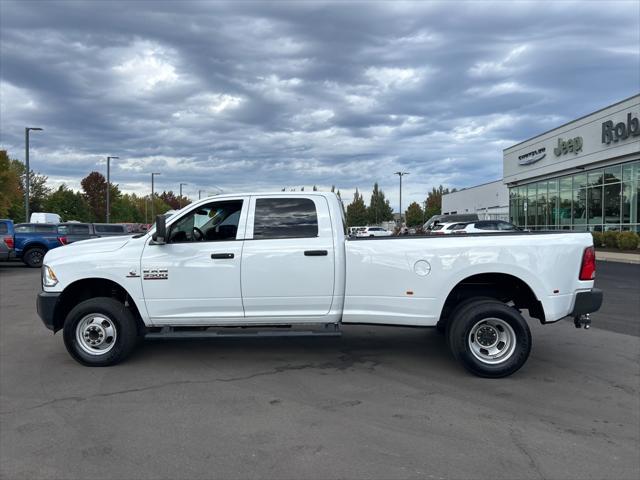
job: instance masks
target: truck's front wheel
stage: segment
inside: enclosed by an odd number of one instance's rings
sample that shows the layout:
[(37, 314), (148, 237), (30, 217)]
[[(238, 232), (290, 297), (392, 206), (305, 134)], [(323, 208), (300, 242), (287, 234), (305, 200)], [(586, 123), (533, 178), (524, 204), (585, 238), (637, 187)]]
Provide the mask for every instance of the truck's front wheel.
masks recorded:
[(467, 370), (479, 376), (494, 378), (505, 377), (517, 371), (527, 361), (531, 348), (531, 334), (526, 321), (516, 309), (498, 301), (482, 299), (471, 303), (455, 312), (448, 330), (448, 339), (451, 350), (455, 358), (461, 362)]
[(123, 360), (131, 353), (137, 342), (137, 332), (136, 321), (132, 314), (123, 304), (112, 298), (106, 297), (98, 297), (81, 302), (72, 309), (65, 320), (63, 333), (65, 346), (72, 357), (80, 363), (87, 366), (108, 366), (116, 364)]

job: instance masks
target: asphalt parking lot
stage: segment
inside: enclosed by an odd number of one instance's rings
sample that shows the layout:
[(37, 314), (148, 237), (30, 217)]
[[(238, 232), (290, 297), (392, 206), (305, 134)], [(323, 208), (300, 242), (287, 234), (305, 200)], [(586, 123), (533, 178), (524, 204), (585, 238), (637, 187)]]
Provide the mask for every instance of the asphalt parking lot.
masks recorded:
[(0, 479), (202, 478), (347, 478), (640, 479), (640, 266), (599, 262), (597, 286), (605, 290), (605, 305), (589, 331), (575, 329), (570, 321), (544, 327), (532, 322), (534, 345), (528, 364), (514, 376), (498, 380), (479, 379), (466, 373), (453, 359), (435, 330), (371, 327), (348, 327), (341, 338), (257, 339), (147, 342), (125, 364), (103, 369), (81, 367), (67, 355), (60, 335), (52, 336), (37, 317), (34, 307), (40, 273), (17, 264), (0, 264)]

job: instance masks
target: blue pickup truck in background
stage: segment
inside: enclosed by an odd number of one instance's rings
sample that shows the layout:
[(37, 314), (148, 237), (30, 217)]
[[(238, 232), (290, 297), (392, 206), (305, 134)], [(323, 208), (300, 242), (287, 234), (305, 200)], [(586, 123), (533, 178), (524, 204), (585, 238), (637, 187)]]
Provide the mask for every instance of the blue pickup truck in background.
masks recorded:
[(46, 253), (51, 249), (62, 246), (66, 244), (66, 238), (58, 233), (58, 224), (30, 223), (14, 225), (14, 236), (15, 256), (23, 261), (28, 267), (40, 267)]
[(0, 219), (0, 261), (16, 258), (22, 260), (27, 266), (36, 268), (41, 266), (45, 255), (50, 250), (77, 241), (108, 236), (123, 235), (131, 234), (126, 225), (122, 224), (109, 224), (70, 222), (57, 224), (45, 223), (31, 223), (13, 224), (12, 220)]

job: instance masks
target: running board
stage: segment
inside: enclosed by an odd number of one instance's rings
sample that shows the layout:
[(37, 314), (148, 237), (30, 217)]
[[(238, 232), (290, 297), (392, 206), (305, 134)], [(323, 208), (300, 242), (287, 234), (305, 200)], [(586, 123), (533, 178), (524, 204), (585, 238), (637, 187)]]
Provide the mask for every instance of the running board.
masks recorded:
[(337, 337), (342, 335), (338, 324), (326, 324), (323, 329), (315, 330), (293, 329), (289, 329), (281, 328), (258, 330), (259, 327), (223, 327), (209, 328), (205, 330), (187, 330), (181, 329), (177, 330), (173, 327), (163, 327), (157, 332), (150, 332), (145, 334), (145, 339), (183, 339), (206, 338), (262, 338), (285, 337), (315, 337), (319, 336), (328, 337)]

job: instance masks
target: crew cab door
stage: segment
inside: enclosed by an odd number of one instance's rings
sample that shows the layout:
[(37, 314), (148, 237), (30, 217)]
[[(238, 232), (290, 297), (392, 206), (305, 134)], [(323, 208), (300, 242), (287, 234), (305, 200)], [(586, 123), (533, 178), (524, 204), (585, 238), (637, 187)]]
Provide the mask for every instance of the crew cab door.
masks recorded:
[(223, 198), (195, 207), (167, 225), (167, 244), (155, 245), (151, 241), (145, 246), (141, 260), (141, 280), (148, 313), (154, 325), (203, 325), (215, 323), (231, 323), (244, 316), (241, 294), (240, 269), (244, 230), (248, 208), (248, 198)]
[(283, 195), (251, 197), (246, 237), (244, 244), (241, 270), (243, 301), (246, 317), (261, 318), (278, 317), (275, 322), (297, 321), (318, 321), (320, 317), (327, 315), (332, 305), (334, 286), (335, 247), (327, 200), (320, 195), (292, 196)]

